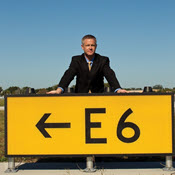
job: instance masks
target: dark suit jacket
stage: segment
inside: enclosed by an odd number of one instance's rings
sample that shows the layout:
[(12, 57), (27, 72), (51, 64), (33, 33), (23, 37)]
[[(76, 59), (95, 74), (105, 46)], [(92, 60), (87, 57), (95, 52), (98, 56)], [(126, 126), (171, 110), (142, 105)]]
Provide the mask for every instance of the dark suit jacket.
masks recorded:
[(59, 83), (58, 87), (62, 87), (64, 89), (67, 87), (74, 78), (76, 75), (76, 81), (75, 92), (78, 93), (88, 93), (90, 89), (92, 93), (99, 93), (104, 92), (104, 77), (106, 78), (110, 86), (114, 89), (120, 88), (120, 85), (115, 75), (114, 71), (110, 68), (109, 63), (109, 58), (107, 57), (102, 56), (98, 54), (95, 54), (95, 56), (91, 70), (92, 71), (89, 71), (87, 62), (84, 56), (84, 54), (81, 55), (72, 57), (72, 60), (70, 65), (68, 69), (64, 74)]

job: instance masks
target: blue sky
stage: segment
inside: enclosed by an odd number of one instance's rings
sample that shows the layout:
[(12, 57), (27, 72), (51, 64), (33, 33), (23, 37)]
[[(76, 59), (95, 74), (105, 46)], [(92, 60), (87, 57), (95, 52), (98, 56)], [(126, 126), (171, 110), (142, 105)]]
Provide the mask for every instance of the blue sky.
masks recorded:
[[(81, 54), (81, 38), (87, 34), (92, 34), (96, 36), (98, 46), (96, 52), (102, 55), (110, 57), (110, 64), (123, 88), (136, 87), (153, 86), (159, 84), (171, 88), (175, 87), (175, 0), (87, 0), (89, 1), (78, 0), (0, 0), (0, 86), (5, 89), (11, 86), (17, 86), (21, 87), (28, 86), (35, 88), (45, 88), (57, 84), (64, 72), (68, 67), (72, 56)], [(70, 85), (75, 84), (74, 80)]]

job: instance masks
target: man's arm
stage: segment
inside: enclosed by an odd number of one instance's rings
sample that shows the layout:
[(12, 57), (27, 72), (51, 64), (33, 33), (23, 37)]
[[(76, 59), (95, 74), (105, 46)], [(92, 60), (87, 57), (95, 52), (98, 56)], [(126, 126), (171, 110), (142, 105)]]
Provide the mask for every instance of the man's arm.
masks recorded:
[(108, 82), (110, 86), (114, 88), (116, 90), (113, 92), (118, 93), (128, 93), (126, 90), (122, 89), (117, 79), (114, 71), (110, 68), (109, 63), (109, 58), (107, 58), (103, 69), (104, 75)]
[(127, 93), (129, 92), (124, 89), (120, 89), (115, 92), (117, 93)]
[(62, 89), (59, 87), (55, 90), (53, 90), (46, 93), (47, 94), (61, 94), (62, 93)]

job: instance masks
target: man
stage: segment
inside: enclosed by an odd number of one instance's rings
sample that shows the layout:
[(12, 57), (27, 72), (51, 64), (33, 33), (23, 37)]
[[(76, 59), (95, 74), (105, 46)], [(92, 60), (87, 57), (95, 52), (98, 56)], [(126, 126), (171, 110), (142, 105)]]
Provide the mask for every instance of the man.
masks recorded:
[(82, 44), (81, 46), (84, 52), (82, 55), (74, 56), (69, 67), (64, 74), (60, 81), (57, 89), (52, 91), (48, 92), (48, 94), (61, 94), (74, 78), (76, 75), (76, 80), (75, 93), (100, 93), (104, 92), (104, 77), (106, 78), (109, 84), (114, 90), (114, 92), (121, 93), (126, 93), (127, 91), (121, 88), (119, 83), (115, 75), (114, 71), (110, 68), (109, 63), (109, 58), (107, 57), (102, 56), (96, 53), (95, 52), (97, 47), (96, 38), (92, 35), (87, 35), (82, 38)]

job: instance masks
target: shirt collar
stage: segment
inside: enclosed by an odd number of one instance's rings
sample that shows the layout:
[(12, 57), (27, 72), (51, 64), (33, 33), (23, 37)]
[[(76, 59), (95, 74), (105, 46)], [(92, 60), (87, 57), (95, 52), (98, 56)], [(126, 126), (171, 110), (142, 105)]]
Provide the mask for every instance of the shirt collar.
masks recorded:
[[(95, 58), (95, 54), (93, 58), (90, 62), (93, 63), (93, 62)], [(85, 54), (84, 56), (88, 64), (89, 60), (86, 58)]]

